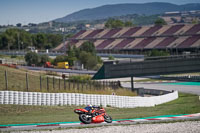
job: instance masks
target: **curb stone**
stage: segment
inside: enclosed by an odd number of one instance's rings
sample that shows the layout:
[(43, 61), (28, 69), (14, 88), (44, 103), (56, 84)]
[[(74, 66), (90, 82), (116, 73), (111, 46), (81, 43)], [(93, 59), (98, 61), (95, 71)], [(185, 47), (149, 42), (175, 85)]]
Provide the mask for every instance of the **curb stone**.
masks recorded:
[[(200, 117), (200, 113), (195, 113), (197, 114), (188, 114), (172, 115), (157, 116), (141, 118), (129, 119), (125, 119), (113, 120), (113, 123), (123, 124), (124, 123), (141, 122), (148, 122), (146, 121), (153, 122), (158, 121), (160, 122), (168, 120), (177, 120), (189, 118), (198, 118)], [(17, 130), (24, 129), (22, 130), (32, 128), (36, 129), (42, 127), (61, 127), (66, 126), (70, 127), (84, 125), (88, 125), (79, 122), (57, 122), (53, 123), (42, 123), (26, 124), (12, 124), (4, 125), (0, 125), (0, 130), (5, 129), (19, 129)], [(104, 122), (103, 122), (103, 123), (107, 124)], [(89, 125), (91, 124), (87, 124)]]

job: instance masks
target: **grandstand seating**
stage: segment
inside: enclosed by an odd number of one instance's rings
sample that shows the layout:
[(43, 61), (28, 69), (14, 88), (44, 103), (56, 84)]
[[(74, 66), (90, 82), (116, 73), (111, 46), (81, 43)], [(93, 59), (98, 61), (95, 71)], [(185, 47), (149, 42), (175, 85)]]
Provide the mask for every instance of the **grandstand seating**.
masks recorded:
[(85, 35), (84, 39), (88, 38), (92, 38), (96, 36), (94, 35), (96, 35), (103, 31), (103, 29), (97, 29), (99, 30), (95, 30), (86, 36)]
[(200, 24), (196, 24), (198, 25), (195, 25), (187, 31), (186, 30), (185, 34), (194, 34), (200, 31)]
[(163, 27), (161, 26), (154, 26), (148, 29), (148, 30), (141, 34), (141, 36), (150, 36), (154, 33), (161, 28)]
[(120, 49), (124, 47), (128, 44), (132, 42), (133, 41), (135, 40), (133, 39), (125, 39), (123, 40), (114, 47), (114, 49)]
[(157, 37), (157, 38), (146, 46), (145, 45), (144, 49), (152, 49), (162, 41), (164, 41), (162, 40), (166, 38), (164, 37)]
[(162, 35), (165, 31), (169, 29), (171, 26), (167, 25), (166, 26), (162, 26), (162, 28), (161, 28), (151, 35), (155, 36), (159, 36)]
[(83, 30), (79, 32), (72, 37), (72, 39), (74, 39), (78, 37), (85, 32), (87, 31), (85, 30)]
[(75, 45), (76, 47), (80, 47), (84, 41), (90, 41), (94, 42), (94, 44), (97, 50), (105, 50), (116, 49), (120, 50), (122, 49), (127, 50), (150, 49), (157, 49), (180, 48), (178, 49), (192, 48), (199, 47), (200, 39), (200, 24), (195, 25), (193, 24), (181, 24), (179, 25), (154, 26), (132, 27), (128, 28), (128, 27), (124, 28), (112, 29), (107, 29), (87, 30), (89, 31), (83, 30), (81, 31), (76, 34), (71, 38), (66, 41), (65, 44), (61, 44), (54, 49), (56, 51), (62, 51), (66, 50), (67, 46), (71, 44), (71, 45)]
[(133, 47), (134, 47), (140, 42), (145, 39), (141, 38), (136, 38), (136, 39), (124, 47), (123, 49), (133, 49)]
[(143, 27), (139, 30), (133, 34), (132, 33), (131, 37), (140, 36), (146, 31), (151, 28), (149, 26), (145, 26)]
[(164, 35), (171, 35), (175, 33), (183, 27), (185, 26), (183, 25), (173, 25), (175, 26), (171, 26), (168, 30), (161, 34)]
[(104, 49), (112, 49), (124, 39), (115, 39), (112, 43), (108, 44)]
[(114, 39), (109, 39), (105, 40), (95, 48), (99, 49), (104, 49), (104, 47), (105, 47), (114, 41)]
[(200, 35), (196, 36), (192, 36), (188, 38), (176, 47), (180, 48), (187, 48), (194, 44), (194, 43), (200, 39)]
[(126, 32), (122, 35), (120, 36), (123, 37), (129, 37), (133, 34), (137, 32), (137, 31), (141, 29), (141, 27), (135, 27), (131, 28)]
[(174, 37), (169, 37), (167, 38), (166, 38), (154, 47), (155, 48), (161, 49), (165, 48), (171, 43), (177, 39)]
[(103, 34), (102, 38), (110, 38), (115, 34), (121, 30), (121, 28), (117, 29), (112, 29), (104, 35)]
[(148, 38), (147, 38), (143, 40), (134, 47), (134, 49), (142, 49), (157, 38), (153, 37), (150, 37)]
[(78, 43), (78, 40), (72, 40), (68, 43), (74, 44)]

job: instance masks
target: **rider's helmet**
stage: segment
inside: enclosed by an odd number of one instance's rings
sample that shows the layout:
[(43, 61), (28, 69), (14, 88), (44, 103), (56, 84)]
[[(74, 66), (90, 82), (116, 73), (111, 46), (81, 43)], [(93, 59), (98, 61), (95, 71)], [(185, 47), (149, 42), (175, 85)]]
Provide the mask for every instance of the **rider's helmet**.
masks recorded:
[(90, 104), (88, 105), (86, 106), (88, 107), (92, 107), (92, 105)]

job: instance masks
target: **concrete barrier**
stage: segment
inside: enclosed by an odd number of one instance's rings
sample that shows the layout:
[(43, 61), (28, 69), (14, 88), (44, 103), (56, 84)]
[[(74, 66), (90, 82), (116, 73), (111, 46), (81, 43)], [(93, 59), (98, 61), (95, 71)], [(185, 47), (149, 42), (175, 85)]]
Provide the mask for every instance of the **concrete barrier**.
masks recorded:
[(125, 108), (144, 107), (150, 107), (168, 102), (174, 100), (178, 98), (178, 92), (176, 91), (163, 95), (148, 97), (144, 97), (134, 96), (136, 97), (126, 96), (106, 95), (83, 94), (75, 93), (50, 93), (30, 92), (9, 91), (0, 91), (0, 104), (8, 104), (29, 105), (46, 105), (50, 106), (59, 105), (78, 105), (76, 106), (89, 104), (96, 105), (109, 106), (121, 108)]

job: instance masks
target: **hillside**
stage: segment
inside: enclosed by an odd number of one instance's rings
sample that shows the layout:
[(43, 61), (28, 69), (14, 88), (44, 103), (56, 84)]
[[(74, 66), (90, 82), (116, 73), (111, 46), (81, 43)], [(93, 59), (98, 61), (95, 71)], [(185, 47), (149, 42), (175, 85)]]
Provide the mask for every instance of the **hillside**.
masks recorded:
[(70, 22), (84, 20), (93, 20), (102, 19), (115, 16), (120, 16), (130, 14), (136, 14), (143, 15), (141, 14), (148, 15), (161, 14), (165, 12), (174, 11), (185, 11), (196, 10), (200, 10), (200, 4), (195, 3), (182, 5), (177, 5), (169, 3), (153, 2), (154, 3), (135, 4), (124, 4), (106, 5), (94, 8), (81, 10), (68, 15), (62, 18), (55, 19), (54, 21), (59, 22)]

